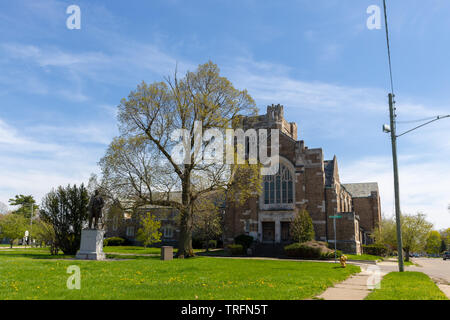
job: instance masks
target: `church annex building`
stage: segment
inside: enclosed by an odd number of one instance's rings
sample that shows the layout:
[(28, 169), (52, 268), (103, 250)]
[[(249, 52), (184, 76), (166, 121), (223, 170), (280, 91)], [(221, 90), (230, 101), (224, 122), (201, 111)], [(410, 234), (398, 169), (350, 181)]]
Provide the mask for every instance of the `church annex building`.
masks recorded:
[(263, 177), (262, 193), (257, 197), (250, 199), (245, 205), (238, 207), (227, 205), (224, 220), (224, 239), (225, 243), (231, 243), (235, 237), (241, 234), (251, 235), (261, 246), (282, 246), (292, 242), (289, 234), (290, 224), (299, 210), (306, 209), (311, 216), (314, 227), (316, 240), (334, 243), (335, 236), (331, 216), (339, 215), (343, 217), (336, 220), (336, 228), (337, 248), (347, 253), (362, 254), (362, 245), (372, 243), (369, 236), (378, 225), (381, 220), (380, 197), (377, 183), (365, 183), (341, 184), (338, 169), (338, 163), (336, 157), (331, 160), (325, 160), (321, 148), (309, 149), (302, 140), (297, 140), (297, 127), (296, 123), (285, 121), (283, 113), (283, 106), (279, 105), (267, 106), (267, 113), (263, 115), (244, 118), (242, 122), (243, 129), (280, 129), (280, 167), (276, 175)]

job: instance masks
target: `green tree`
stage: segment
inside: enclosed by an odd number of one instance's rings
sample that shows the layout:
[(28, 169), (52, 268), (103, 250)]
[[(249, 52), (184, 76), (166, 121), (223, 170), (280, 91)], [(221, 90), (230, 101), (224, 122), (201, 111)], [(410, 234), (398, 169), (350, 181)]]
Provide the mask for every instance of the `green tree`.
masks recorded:
[(448, 228), (441, 231), (441, 237), (445, 242), (447, 247), (450, 247), (450, 228)]
[(14, 210), (13, 213), (20, 214), (27, 218), (31, 217), (31, 213), (32, 207), (35, 213), (38, 209), (38, 205), (37, 207), (36, 202), (32, 195), (24, 196), (26, 195), (16, 195), (15, 198), (9, 199), (9, 202), (10, 206), (18, 207), (18, 209)]
[(72, 186), (63, 187), (61, 186), (47, 194), (43, 199), (40, 214), (42, 220), (52, 225), (54, 229), (56, 240), (56, 246), (62, 250), (65, 254), (74, 255), (80, 247), (81, 237), (81, 233), (83, 226), (87, 219), (88, 213), (89, 195), (83, 184), (80, 187)]
[(310, 215), (307, 210), (301, 210), (296, 216), (292, 223), (291, 222), (291, 227), (290, 231), (293, 239), (301, 243), (310, 241), (314, 239), (314, 230), (312, 220)]
[(206, 250), (208, 253), (209, 249), (210, 240), (216, 239), (222, 232), (222, 220), (220, 214), (220, 210), (215, 200), (213, 199), (203, 198), (197, 202), (194, 211), (194, 234), (199, 238), (205, 242), (206, 246)]
[(396, 225), (396, 221), (392, 218), (383, 217), (377, 229), (376, 227), (372, 236), (377, 244), (381, 244), (387, 247), (392, 251), (397, 249)]
[(143, 243), (144, 247), (146, 247), (154, 243), (161, 242), (161, 238), (162, 234), (158, 231), (161, 227), (161, 222), (155, 219), (155, 216), (148, 211), (143, 219), (142, 218), (141, 225), (142, 227), (138, 230), (137, 239)]
[[(188, 72), (180, 80), (175, 73), (174, 79), (166, 78), (164, 82), (157, 82), (150, 84), (143, 82), (120, 103), (118, 116), (120, 132), (120, 136), (114, 139), (100, 163), (102, 170), (102, 184), (114, 198), (122, 200), (124, 209), (138, 208), (145, 205), (154, 205), (168, 207), (178, 210), (180, 234), (178, 255), (193, 256), (192, 245), (193, 217), (195, 203), (201, 197), (219, 190), (227, 190), (230, 198), (241, 203), (261, 190), (261, 179), (259, 175), (259, 165), (239, 164), (231, 166), (221, 162), (206, 163), (197, 155), (212, 143), (212, 137), (207, 141), (197, 140), (199, 131), (204, 133), (209, 129), (219, 130), (225, 137), (225, 129), (238, 127), (242, 115), (254, 115), (257, 111), (254, 101), (246, 91), (234, 88), (231, 82), (220, 74), (219, 68), (211, 62), (199, 66), (195, 72)], [(175, 132), (183, 133), (182, 143), (185, 147), (184, 161), (179, 161), (172, 157), (172, 151), (181, 143), (172, 139)], [(182, 195), (176, 199), (170, 195), (175, 190), (179, 190)], [(224, 152), (218, 150), (220, 156)]]
[(426, 216), (422, 213), (418, 213), (414, 215), (402, 215), (402, 230), (403, 248), (405, 252), (405, 261), (409, 261), (409, 253), (425, 249), (427, 237), (431, 230), (433, 226), (431, 223), (426, 220)]
[(57, 255), (59, 250), (57, 246), (57, 242), (56, 235), (53, 225), (47, 222), (46, 222), (39, 218), (34, 221), (32, 227), (32, 234), (37, 244), (41, 244), (48, 245), (50, 250), (51, 255)]
[(8, 238), (10, 242), (11, 248), (12, 248), (14, 240), (22, 238), (25, 236), (25, 232), (27, 228), (29, 220), (22, 216), (16, 214), (11, 213), (4, 215), (0, 216), (0, 235), (4, 238)]
[(447, 251), (447, 247), (448, 248), (446, 243), (444, 239), (441, 239), (440, 252), (441, 253)]
[(440, 253), (441, 243), (441, 237), (438, 231), (430, 231), (426, 239), (426, 244), (425, 249), (427, 253), (432, 254), (438, 254)]

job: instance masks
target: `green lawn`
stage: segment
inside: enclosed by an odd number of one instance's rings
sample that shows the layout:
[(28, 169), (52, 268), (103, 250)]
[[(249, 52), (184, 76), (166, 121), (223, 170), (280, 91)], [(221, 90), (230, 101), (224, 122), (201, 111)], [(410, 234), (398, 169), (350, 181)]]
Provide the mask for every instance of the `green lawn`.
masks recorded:
[[(290, 299), (302, 299), (311, 298), (319, 294), (334, 283), (342, 281), (352, 274), (360, 271), (359, 267), (351, 265), (344, 269), (330, 263), (319, 263), (286, 261), (254, 260), (202, 257), (187, 259), (176, 259), (172, 261), (161, 261), (158, 256), (121, 256), (122, 261), (93, 261), (61, 260), (73, 257), (67, 256), (50, 257), (46, 249), (27, 249), (0, 251), (0, 299), (136, 299)], [(69, 265), (78, 265), (81, 270), (81, 290), (67, 290), (66, 283), (68, 278), (67, 269)], [(109, 254), (108, 258), (119, 258)]]
[(384, 259), (380, 256), (371, 255), (367, 254), (355, 255), (349, 254), (345, 254), (343, 255), (347, 256), (348, 260), (369, 260), (371, 261), (382, 260)]
[[(161, 252), (161, 248), (151, 247), (146, 248), (139, 246), (107, 246), (105, 247), (104, 248), (104, 252), (107, 253), (116, 253), (137, 254), (158, 254), (158, 256)], [(205, 250), (194, 249), (194, 252), (200, 252)], [(177, 252), (177, 248), (174, 248), (174, 252)]]
[(381, 282), (381, 285), (380, 289), (376, 289), (366, 297), (366, 300), (448, 300), (446, 296), (440, 290), (436, 284), (426, 275), (420, 272), (405, 272), (401, 273), (397, 272), (391, 272), (385, 276)]

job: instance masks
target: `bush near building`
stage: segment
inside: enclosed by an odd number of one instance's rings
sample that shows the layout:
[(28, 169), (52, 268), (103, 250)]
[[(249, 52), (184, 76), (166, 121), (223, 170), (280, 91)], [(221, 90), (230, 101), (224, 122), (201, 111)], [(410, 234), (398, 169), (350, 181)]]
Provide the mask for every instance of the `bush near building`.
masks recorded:
[(235, 256), (238, 255), (243, 255), (244, 253), (244, 247), (240, 244), (231, 244), (227, 246), (228, 250), (230, 251), (231, 255)]
[(238, 245), (241, 245), (245, 251), (249, 248), (250, 248), (254, 240), (252, 236), (250, 236), (242, 234), (234, 238), (234, 243)]
[(381, 256), (383, 257), (388, 255), (388, 249), (385, 245), (379, 244), (372, 244), (370, 245), (363, 245), (363, 253), (365, 254), (377, 256)]
[(104, 239), (103, 244), (103, 246), (123, 246), (127, 244), (127, 241), (124, 239), (120, 237), (112, 237)]
[[(325, 242), (313, 241), (301, 243), (296, 243), (289, 245), (284, 248), (285, 252), (288, 257), (296, 258), (309, 259), (320, 259), (324, 260), (334, 258), (334, 250), (329, 249)], [(337, 250), (336, 252), (338, 258), (342, 255), (341, 251)]]

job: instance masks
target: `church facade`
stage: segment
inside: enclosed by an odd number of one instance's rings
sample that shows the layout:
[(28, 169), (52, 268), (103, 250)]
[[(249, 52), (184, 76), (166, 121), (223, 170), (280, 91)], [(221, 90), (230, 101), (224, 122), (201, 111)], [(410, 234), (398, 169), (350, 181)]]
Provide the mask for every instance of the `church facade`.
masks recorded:
[(224, 221), (224, 241), (231, 243), (236, 236), (243, 234), (252, 236), (259, 245), (276, 245), (281, 246), (293, 242), (290, 233), (290, 225), (299, 210), (306, 209), (312, 218), (316, 240), (323, 241), (333, 244), (335, 238), (333, 220), (330, 216), (340, 216), (336, 221), (336, 247), (344, 252), (358, 254), (362, 252), (362, 245), (371, 243), (370, 235), (378, 226), (381, 219), (380, 196), (377, 182), (367, 183), (341, 184), (339, 175), (337, 157), (325, 161), (323, 152), (321, 148), (309, 149), (302, 140), (298, 140), (296, 123), (285, 121), (282, 105), (272, 105), (267, 107), (267, 114), (243, 118), (241, 124), (243, 129), (279, 129), (279, 142), (280, 166), (277, 174), (263, 177), (262, 193), (250, 199), (242, 206), (227, 205)]

